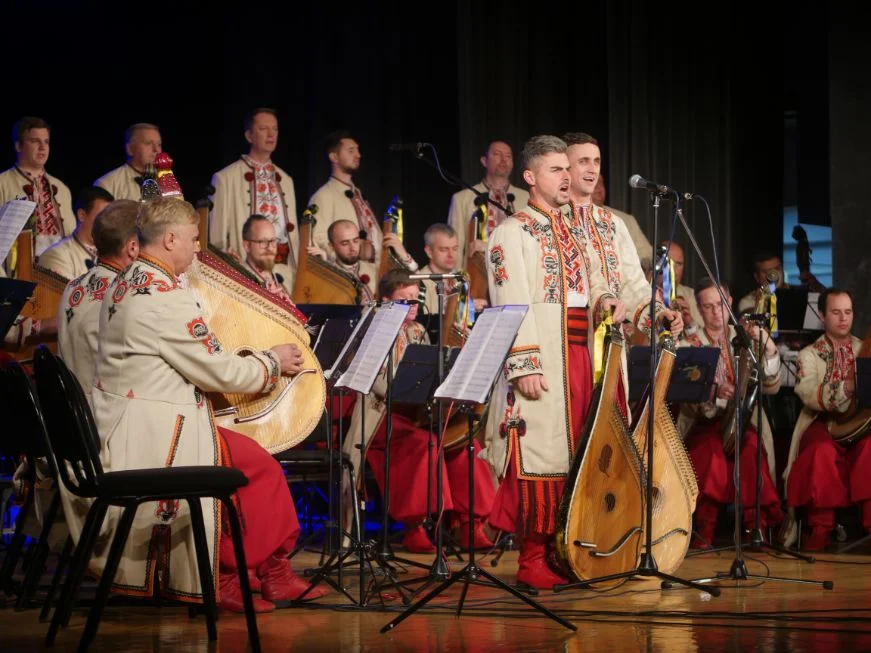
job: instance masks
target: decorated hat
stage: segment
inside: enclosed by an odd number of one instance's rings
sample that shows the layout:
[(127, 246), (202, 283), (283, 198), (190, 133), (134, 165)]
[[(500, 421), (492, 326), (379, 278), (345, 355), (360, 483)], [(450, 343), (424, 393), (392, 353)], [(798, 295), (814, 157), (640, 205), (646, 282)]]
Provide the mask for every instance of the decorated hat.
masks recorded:
[(141, 201), (148, 201), (160, 197), (177, 197), (184, 200), (181, 188), (172, 170), (173, 160), (166, 152), (161, 152), (155, 159), (154, 163), (147, 165), (141, 183)]

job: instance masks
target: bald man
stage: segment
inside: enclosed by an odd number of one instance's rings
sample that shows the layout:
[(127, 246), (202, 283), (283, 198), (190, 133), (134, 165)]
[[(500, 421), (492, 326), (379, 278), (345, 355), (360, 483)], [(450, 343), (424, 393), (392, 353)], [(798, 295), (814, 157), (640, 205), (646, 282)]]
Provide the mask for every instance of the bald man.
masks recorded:
[[(685, 329), (688, 335), (695, 333), (704, 323), (696, 301), (693, 288), (682, 284), (685, 266), (685, 254), (682, 246), (672, 241), (667, 254), (673, 263), (676, 288), (676, 308), (680, 309), (683, 319)], [(668, 241), (664, 241), (661, 245), (668, 245)]]

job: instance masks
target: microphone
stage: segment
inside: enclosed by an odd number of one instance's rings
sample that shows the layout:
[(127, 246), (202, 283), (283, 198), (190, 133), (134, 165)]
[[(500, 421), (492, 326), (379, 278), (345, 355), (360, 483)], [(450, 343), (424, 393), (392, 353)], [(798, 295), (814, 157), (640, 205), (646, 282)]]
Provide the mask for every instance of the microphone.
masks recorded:
[(692, 200), (696, 198), (697, 196), (696, 194), (688, 192), (686, 192), (682, 194), (683, 198), (687, 200)]
[(638, 174), (636, 174), (629, 178), (629, 185), (634, 188), (647, 190), (661, 194), (666, 195), (677, 192), (668, 186), (658, 184), (655, 182), (647, 180)]
[(780, 274), (777, 270), (773, 269), (767, 272), (766, 277), (768, 281), (776, 283), (780, 281)]
[(425, 142), (417, 142), (415, 143), (408, 143), (390, 144), (388, 148), (391, 151), (404, 151), (406, 150), (418, 152), (420, 150), (424, 147), (431, 145)]
[(408, 275), (409, 280), (422, 280), (441, 281), (450, 279), (455, 280), (461, 279), (465, 276), (462, 272), (456, 272), (454, 273), (449, 273), (439, 274), (435, 273), (431, 274), (414, 274)]

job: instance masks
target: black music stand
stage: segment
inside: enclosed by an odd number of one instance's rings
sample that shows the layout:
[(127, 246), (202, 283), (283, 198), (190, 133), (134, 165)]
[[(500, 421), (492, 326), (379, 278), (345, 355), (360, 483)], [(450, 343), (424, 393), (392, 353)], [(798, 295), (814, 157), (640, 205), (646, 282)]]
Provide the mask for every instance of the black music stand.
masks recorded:
[[(466, 405), (483, 404), (488, 401), (493, 385), (513, 342), (527, 308), (512, 306), (504, 306), (485, 309), (472, 331), (472, 336), (462, 349), (453, 368), (434, 395), (442, 401)], [(461, 616), (470, 583), (482, 584), (481, 577), (490, 582), (485, 585), (502, 589), (568, 629), (576, 631), (577, 627), (554, 613), (534, 600), (477, 565), (475, 560), (474, 539), (474, 529), (469, 528), (469, 563), (462, 569), (454, 573), (436, 588), (381, 629), (382, 634), (392, 630), (403, 621), (459, 580), (465, 581), (457, 608), (457, 617)], [(469, 518), (474, 522), (474, 414), (468, 411), (469, 426), (467, 434), (468, 464)]]
[(0, 338), (4, 338), (13, 326), (21, 311), (32, 296), (37, 284), (33, 282), (7, 278), (0, 278)]
[[(676, 350), (676, 357), (671, 380), (665, 400), (670, 403), (699, 403), (709, 399), (720, 354), (719, 347), (681, 347)], [(650, 378), (650, 346), (633, 346), (628, 353), (629, 402), (640, 402), (646, 396)]]

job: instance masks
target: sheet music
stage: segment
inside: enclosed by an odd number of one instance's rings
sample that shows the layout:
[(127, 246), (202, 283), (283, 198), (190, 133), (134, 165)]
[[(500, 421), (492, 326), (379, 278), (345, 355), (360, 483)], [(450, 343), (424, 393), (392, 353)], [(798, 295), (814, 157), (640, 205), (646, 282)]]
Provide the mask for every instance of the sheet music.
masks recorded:
[(825, 329), (822, 319), (816, 309), (820, 293), (816, 292), (809, 292), (807, 298), (807, 303), (802, 327), (806, 330), (824, 331)]
[(356, 339), (360, 330), (367, 324), (370, 313), (374, 310), (372, 306), (367, 306), (354, 328), (350, 336), (344, 345), (338, 356), (330, 369), (325, 370), (325, 378), (328, 382), (336, 370), (335, 368), (339, 365), (346, 355), (350, 346)]
[(409, 305), (389, 304), (380, 308), (376, 313), (353, 360), (346, 371), (339, 379), (336, 386), (351, 389), (366, 394), (370, 391), (409, 311)]
[(465, 402), (484, 403), (497, 374), (501, 372), (504, 361), (513, 343), (527, 310), (526, 305), (509, 305), (499, 307), (487, 308), (477, 318), (469, 339), (462, 348), (448, 376), (434, 394), (435, 398), (452, 399)]
[(11, 200), (0, 208), (0, 262), (5, 260), (15, 241), (35, 209), (37, 203), (26, 200)]

